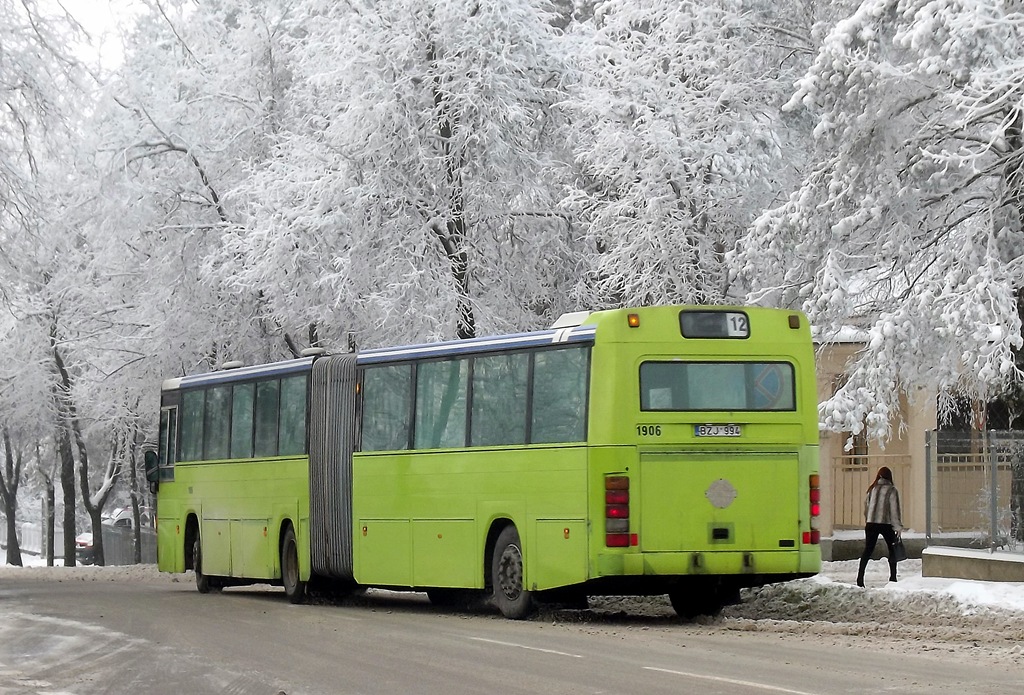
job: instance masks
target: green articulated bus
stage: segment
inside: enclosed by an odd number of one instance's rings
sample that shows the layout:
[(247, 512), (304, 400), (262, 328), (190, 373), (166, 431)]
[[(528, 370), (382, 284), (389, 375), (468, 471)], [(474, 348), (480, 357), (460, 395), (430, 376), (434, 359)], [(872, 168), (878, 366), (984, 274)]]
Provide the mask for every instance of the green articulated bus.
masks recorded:
[(817, 400), (812, 342), (806, 318), (798, 312), (762, 308), (661, 306), (568, 314), (546, 331), (303, 358), (166, 380), (162, 388), (159, 447), (147, 455), (147, 475), (157, 495), (159, 569), (168, 572), (194, 571), (199, 591), (251, 582), (282, 584), (289, 601), (300, 602), (315, 583), (422, 591), (439, 604), (471, 592), (488, 597), (507, 618), (527, 617), (538, 600), (585, 601), (588, 595), (667, 594), (681, 617), (716, 613), (747, 587), (811, 576), (820, 570)]

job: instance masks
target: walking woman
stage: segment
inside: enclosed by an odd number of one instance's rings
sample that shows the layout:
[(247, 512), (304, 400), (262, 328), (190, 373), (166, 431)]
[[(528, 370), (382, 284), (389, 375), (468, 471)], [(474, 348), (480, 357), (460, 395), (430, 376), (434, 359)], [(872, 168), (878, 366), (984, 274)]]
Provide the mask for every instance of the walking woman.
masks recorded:
[(895, 555), (895, 545), (903, 529), (901, 518), (901, 509), (898, 491), (893, 482), (891, 469), (883, 466), (878, 471), (874, 482), (868, 487), (865, 502), (865, 548), (860, 560), (857, 585), (864, 588), (864, 576), (866, 567), (876, 546), (879, 534), (883, 537), (887, 546), (887, 554), (890, 571), (890, 581), (897, 582), (897, 561)]

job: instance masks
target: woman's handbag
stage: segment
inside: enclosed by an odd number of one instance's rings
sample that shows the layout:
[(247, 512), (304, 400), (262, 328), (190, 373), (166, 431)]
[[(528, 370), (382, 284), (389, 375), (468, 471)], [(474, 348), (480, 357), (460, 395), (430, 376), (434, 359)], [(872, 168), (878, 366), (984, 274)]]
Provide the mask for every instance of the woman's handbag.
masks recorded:
[(907, 552), (901, 537), (896, 539), (893, 549), (893, 554), (895, 562), (900, 562), (908, 558)]

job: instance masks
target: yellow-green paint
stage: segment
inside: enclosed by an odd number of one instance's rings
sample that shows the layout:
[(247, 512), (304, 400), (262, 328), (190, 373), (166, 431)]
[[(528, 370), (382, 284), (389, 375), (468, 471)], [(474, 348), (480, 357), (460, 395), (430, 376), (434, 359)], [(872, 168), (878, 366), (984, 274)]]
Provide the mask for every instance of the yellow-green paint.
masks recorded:
[[(587, 440), (568, 444), (355, 453), (352, 474), (352, 546), (354, 579), (361, 584), (407, 588), (451, 587), (484, 588), (489, 541), (500, 524), (515, 524), (523, 546), (525, 587), (537, 590), (568, 586), (601, 578), (704, 574), (812, 574), (820, 570), (819, 546), (802, 543), (802, 534), (809, 531), (809, 476), (818, 472), (817, 402), (812, 345), (806, 317), (787, 311), (742, 307), (752, 322), (749, 339), (683, 339), (679, 326), (680, 306), (595, 312), (581, 323), (597, 327), (591, 354)], [(159, 566), (162, 571), (185, 571), (185, 533), (190, 515), (200, 520), (206, 573), (257, 579), (280, 577), (280, 532), (287, 522), (296, 527), (301, 579), (310, 577), (308, 457), (284, 457), (264, 460), (185, 462), (174, 467), (174, 481), (160, 483), (158, 513)], [(641, 412), (637, 374), (643, 361), (783, 361), (794, 365), (797, 410), (790, 412)], [(605, 547), (605, 475), (630, 477), (630, 531), (638, 544), (622, 548)], [(694, 424), (741, 424), (742, 437), (695, 438)], [(734, 500), (713, 504), (709, 490), (718, 482)], [(639, 315), (639, 328), (627, 325), (628, 313)]]
[(192, 517), (198, 521), (201, 535), (204, 572), (209, 575), (265, 579), (280, 579), (280, 544), (282, 529), (289, 523), (295, 528), (300, 543), (300, 574), (305, 580), (310, 574), (308, 544), (309, 490), (308, 459), (304, 457), (280, 457), (271, 459), (194, 462), (180, 462), (175, 465), (175, 480), (162, 482), (158, 491), (157, 524), (159, 570), (170, 572), (185, 572), (186, 530)]

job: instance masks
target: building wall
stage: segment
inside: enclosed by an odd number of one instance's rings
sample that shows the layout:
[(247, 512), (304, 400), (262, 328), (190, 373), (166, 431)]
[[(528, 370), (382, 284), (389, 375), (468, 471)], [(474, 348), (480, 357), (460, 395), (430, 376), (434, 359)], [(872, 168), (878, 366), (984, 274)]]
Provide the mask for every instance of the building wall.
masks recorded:
[[(845, 450), (850, 434), (821, 431), (820, 448), (820, 470), (825, 504), (822, 515), (822, 534), (828, 536), (839, 530), (863, 527), (863, 500), (865, 492), (880, 466), (887, 465), (893, 470), (895, 482), (901, 494), (904, 527), (923, 532), (925, 525), (925, 480), (926, 466), (925, 433), (936, 428), (935, 399), (923, 393), (900, 397), (899, 416), (893, 419), (891, 440), (883, 443), (869, 439), (864, 455), (854, 455)], [(818, 348), (817, 381), (819, 403), (831, 397), (842, 380), (846, 365), (863, 346), (859, 343), (840, 343)]]

